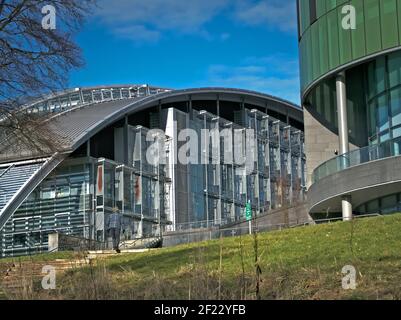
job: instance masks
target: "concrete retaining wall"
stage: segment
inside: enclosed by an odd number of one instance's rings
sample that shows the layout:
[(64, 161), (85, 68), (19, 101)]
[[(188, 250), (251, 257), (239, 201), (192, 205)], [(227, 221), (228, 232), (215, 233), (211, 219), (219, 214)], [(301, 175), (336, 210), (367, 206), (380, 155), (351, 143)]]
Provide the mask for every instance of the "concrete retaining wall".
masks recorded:
[[(186, 243), (197, 242), (215, 239), (217, 239), (221, 236), (225, 237), (236, 236), (249, 233), (249, 222), (246, 221), (225, 225), (221, 228), (197, 229), (178, 232), (170, 232), (163, 235), (163, 247), (173, 246)], [(253, 227), (255, 227), (261, 232), (281, 229), (303, 224), (313, 223), (313, 219), (309, 216), (306, 203), (303, 203), (296, 206), (274, 210), (264, 215), (257, 217), (253, 223)]]

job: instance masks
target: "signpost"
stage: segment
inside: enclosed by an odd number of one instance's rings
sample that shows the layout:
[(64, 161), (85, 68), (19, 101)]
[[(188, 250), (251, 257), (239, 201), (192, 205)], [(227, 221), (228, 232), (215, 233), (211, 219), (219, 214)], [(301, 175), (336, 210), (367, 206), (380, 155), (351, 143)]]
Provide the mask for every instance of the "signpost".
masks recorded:
[(249, 234), (252, 234), (252, 227), (251, 223), (252, 217), (252, 212), (250, 200), (249, 200), (247, 204), (246, 203), (245, 214), (246, 220), (248, 221), (249, 225)]

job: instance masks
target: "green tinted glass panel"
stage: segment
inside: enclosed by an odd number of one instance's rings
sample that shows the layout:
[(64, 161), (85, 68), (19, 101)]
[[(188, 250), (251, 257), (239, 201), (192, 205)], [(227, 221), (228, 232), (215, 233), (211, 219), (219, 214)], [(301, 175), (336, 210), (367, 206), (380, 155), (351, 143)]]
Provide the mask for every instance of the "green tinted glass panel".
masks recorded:
[(344, 5), (348, 3), (350, 1), (348, 0), (337, 0), (337, 6), (342, 5)]
[(320, 17), (326, 13), (326, 1), (324, 0), (317, 0), (316, 3), (317, 12), (317, 16)]
[(329, 68), (328, 61), (328, 51), (327, 22), (327, 18), (328, 17), (324, 16), (317, 22), (318, 26), (319, 36), (319, 48), (320, 46), (319, 54), (320, 74), (323, 74), (327, 72)]
[(396, 28), (397, 24), (397, 4), (396, 0), (380, 0), (381, 23), (382, 39), (383, 49), (385, 49), (397, 46), (399, 42), (398, 28)]
[(318, 23), (316, 23), (311, 26), (311, 40), (312, 44), (313, 68), (313, 79), (316, 79), (320, 74), (319, 52), (320, 51), (319, 42), (319, 32)]
[(300, 73), (299, 77), (301, 81), (301, 88), (302, 92), (304, 90), (305, 82), (304, 75), (305, 77), (305, 60), (304, 45), (304, 41), (301, 41), (299, 44), (299, 63)]
[(398, 24), (399, 38), (399, 42), (401, 45), (401, 0), (397, 0), (397, 4), (398, 20)]
[(350, 61), (351, 61), (352, 57), (351, 52), (351, 30), (346, 30), (343, 28), (341, 23), (343, 16), (341, 11), (341, 7), (340, 6), (337, 10), (337, 18), (339, 22), (338, 28), (337, 28), (339, 36), (339, 56), (340, 64), (344, 64)]
[(299, 5), (300, 12), (301, 30), (301, 34), (305, 32), (305, 30), (309, 27), (310, 21), (310, 17), (309, 0), (300, 0), (300, 7)]
[(360, 58), (366, 54), (366, 49), (365, 45), (366, 41), (365, 34), (365, 24), (363, 8), (363, 0), (354, 0), (350, 3), (355, 7), (356, 13), (356, 30), (351, 30), (352, 48), (352, 55), (353, 59)]
[(364, 0), (364, 10), (365, 8), (364, 14), (366, 21), (366, 48), (368, 54), (374, 53), (381, 50), (381, 35), (379, 14), (380, 12), (379, 0)]
[(339, 42), (338, 35), (338, 26), (337, 13), (335, 10), (328, 13), (327, 18), (328, 43), (329, 66), (331, 70), (339, 65), (339, 55), (338, 40)]
[[(312, 54), (308, 54), (307, 57), (307, 64), (308, 68), (307, 71), (307, 75), (308, 83), (312, 82), (313, 78), (313, 67)], [(306, 44), (308, 52), (311, 52), (312, 48), (311, 38), (311, 34), (310, 30), (306, 33), (306, 37), (307, 39)]]
[(326, 10), (328, 11), (333, 9), (336, 8), (337, 5), (336, 0), (324, 0), (322, 1), (326, 1)]

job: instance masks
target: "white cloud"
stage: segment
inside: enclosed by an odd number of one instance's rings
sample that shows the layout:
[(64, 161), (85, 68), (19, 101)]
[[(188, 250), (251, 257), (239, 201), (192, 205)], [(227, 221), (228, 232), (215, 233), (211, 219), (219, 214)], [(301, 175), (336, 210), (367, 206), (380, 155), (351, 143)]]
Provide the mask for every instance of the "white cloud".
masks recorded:
[(264, 57), (248, 57), (239, 65), (235, 66), (221, 65), (213, 65), (208, 68), (208, 75), (207, 84), (211, 86), (217, 86), (243, 88), (267, 93), (299, 104), (300, 100), (299, 94), (300, 90), (298, 64), (296, 60), (279, 55)]
[[(271, 27), (284, 31), (294, 31), (296, 27), (296, 20), (295, 0), (211, 0), (120, 0), (116, 1), (104, 0), (99, 0), (99, 8), (96, 13), (96, 18), (110, 28), (115, 35), (141, 42), (153, 42), (159, 40), (164, 33), (171, 32), (182, 34), (195, 34), (208, 40), (215, 40), (226, 41), (231, 37), (231, 33), (225, 32), (216, 34), (207, 30), (207, 24), (222, 13), (238, 22), (248, 25), (253, 25)], [(137, 30), (137, 32), (130, 34), (128, 29)]]
[[(224, 8), (231, 3), (229, 0), (215, 0), (211, 1), (199, 0), (123, 0), (116, 1), (104, 0), (100, 0), (99, 9), (96, 14), (102, 22), (111, 27), (114, 33), (119, 35), (122, 30), (121, 36), (125, 37), (127, 29), (134, 25), (137, 29), (138, 33), (130, 35), (130, 39), (139, 41), (146, 40), (146, 36), (156, 39), (156, 32), (160, 34), (164, 31), (173, 31), (185, 34), (191, 34), (195, 33), (207, 38), (209, 33), (204, 29), (204, 25), (208, 22)], [(146, 35), (140, 34), (140, 26)], [(225, 34), (224, 38), (228, 38)]]
[(282, 31), (295, 32), (297, 28), (296, 5), (296, 0), (266, 0), (254, 2), (247, 0), (239, 0), (235, 16), (239, 21), (251, 25), (265, 25), (271, 28), (276, 28)]

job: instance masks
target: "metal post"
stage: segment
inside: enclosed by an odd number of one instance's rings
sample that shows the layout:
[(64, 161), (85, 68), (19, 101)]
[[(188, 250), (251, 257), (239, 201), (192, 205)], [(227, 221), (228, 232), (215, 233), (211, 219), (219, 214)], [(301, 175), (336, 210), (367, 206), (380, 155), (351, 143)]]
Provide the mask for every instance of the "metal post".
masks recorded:
[(204, 114), (204, 120), (205, 140), (205, 198), (206, 220), (207, 220), (206, 225), (207, 229), (209, 226), (208, 197), (208, 165), (209, 161), (208, 157), (209, 151), (208, 131), (205, 129), (207, 129), (207, 125), (206, 114)]
[(129, 163), (128, 164), (129, 158), (129, 135), (129, 127), (128, 116), (126, 116), (124, 117), (123, 136), (123, 149), (124, 147), (123, 156), (123, 161), (125, 165), (133, 165)]
[(192, 96), (190, 95), (188, 98), (188, 107), (189, 119), (192, 120), (193, 118), (193, 114), (192, 110), (193, 112)]
[(231, 138), (232, 136), (231, 143), (231, 147), (232, 153), (231, 151), (232, 170), (232, 201), (233, 205), (232, 212), (233, 221), (236, 221), (235, 202), (235, 170), (234, 151), (234, 141), (233, 137), (234, 131), (234, 127), (232, 123), (231, 126)]
[(85, 103), (84, 98), (83, 92), (81, 88), (79, 91), (80, 95), (80, 99), (82, 105), (83, 104)]
[(87, 152), (87, 157), (90, 157), (91, 153), (90, 150), (91, 152), (90, 144), (91, 146), (91, 139), (88, 139), (86, 146), (87, 147), (86, 154)]
[(162, 124), (162, 103), (160, 99), (158, 102), (158, 114), (159, 128), (161, 128)]
[(346, 87), (345, 76), (344, 72), (342, 72), (337, 75), (336, 82), (337, 106), (338, 117), (339, 137), (339, 154), (341, 155), (345, 154), (349, 152), (348, 126), (347, 115)]
[(140, 157), (139, 155), (140, 160), (140, 164), (139, 181), (140, 185), (139, 186), (140, 190), (140, 194), (141, 212), (140, 210), (141, 219), (139, 224), (139, 228), (138, 232), (141, 238), (143, 237), (143, 222), (144, 218), (143, 209), (143, 166), (142, 147), (142, 129), (143, 128), (139, 129), (139, 137), (140, 141), (139, 145), (140, 151), (139, 150)]
[(352, 220), (353, 216), (352, 204), (351, 201), (352, 199), (350, 195), (347, 195), (342, 197), (342, 207), (343, 221), (348, 221)]
[[(341, 157), (341, 161), (340, 161), (342, 169), (347, 168), (349, 163), (346, 155), (349, 151), (348, 125), (347, 112), (346, 82), (345, 75), (346, 73), (342, 72), (337, 75), (336, 80), (337, 109), (338, 115), (339, 144), (339, 153)], [(342, 212), (343, 220), (347, 221), (352, 219), (352, 209), (351, 196), (347, 195), (342, 197)]]
[(257, 119), (257, 114), (258, 113), (254, 112), (254, 120), (255, 132), (254, 136), (255, 142), (255, 150), (253, 151), (256, 158), (256, 174), (255, 178), (256, 192), (257, 196), (258, 194), (257, 209), (257, 213), (255, 214), (259, 215), (260, 213), (260, 185), (259, 166), (259, 155), (258, 157), (259, 148), (258, 129), (259, 131)]
[(216, 108), (216, 112), (218, 117), (220, 117), (220, 98), (218, 94), (217, 93)]

